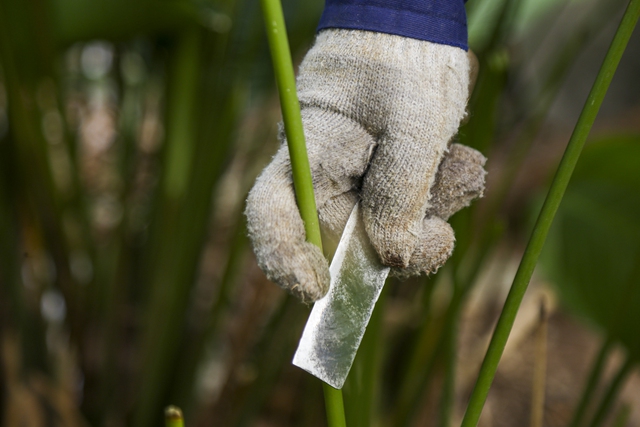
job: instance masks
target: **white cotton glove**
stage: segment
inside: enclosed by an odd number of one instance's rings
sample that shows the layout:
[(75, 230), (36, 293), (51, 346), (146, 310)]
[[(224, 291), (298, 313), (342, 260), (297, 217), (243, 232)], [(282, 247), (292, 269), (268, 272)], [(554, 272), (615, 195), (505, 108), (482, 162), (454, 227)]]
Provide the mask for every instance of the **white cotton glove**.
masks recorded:
[[(447, 218), (483, 193), (485, 157), (473, 149), (456, 144), (448, 145), (464, 116), (469, 89), (469, 60), (466, 52), (460, 48), (392, 35), (358, 30), (328, 29), (321, 32), (300, 66), (298, 89), (316, 200), (321, 226), (332, 233), (340, 235), (354, 206), (360, 199), (366, 231), (382, 262), (401, 276), (435, 272), (451, 254), (455, 239)], [(259, 265), (269, 278), (305, 302), (312, 302), (324, 296), (330, 284), (328, 265), (319, 248), (305, 241), (304, 226), (296, 206), (287, 147), (285, 141), (271, 163), (258, 178), (248, 197), (246, 212), (249, 233)]]

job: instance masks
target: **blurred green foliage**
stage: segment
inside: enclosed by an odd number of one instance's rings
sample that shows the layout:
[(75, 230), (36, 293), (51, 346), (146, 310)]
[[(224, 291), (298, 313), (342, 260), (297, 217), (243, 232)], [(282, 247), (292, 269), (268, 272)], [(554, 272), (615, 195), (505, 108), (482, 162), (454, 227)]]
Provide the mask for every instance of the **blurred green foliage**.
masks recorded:
[[(130, 425), (141, 427), (162, 424), (163, 407), (171, 403), (184, 409), (187, 425), (288, 425), (324, 425), (321, 385), (288, 365), (309, 309), (283, 295), (257, 271), (248, 243), (242, 214), (244, 195), (275, 149), (278, 112), (269, 57), (258, 2), (247, 0), (30, 0), (0, 0), (0, 344), (2, 359), (0, 400), (3, 425)], [(431, 423), (446, 426), (455, 418), (455, 401), (467, 391), (456, 388), (457, 330), (470, 292), (500, 245), (517, 252), (525, 227), (526, 202), (547, 183), (534, 175), (523, 192), (518, 180), (548, 123), (548, 115), (568, 73), (607, 25), (619, 18), (624, 1), (579, 1), (581, 15), (570, 20), (565, 12), (576, 2), (473, 0), (468, 2), (471, 44), (480, 58), (481, 72), (459, 140), (489, 155), (492, 180), (484, 200), (453, 218), (458, 243), (453, 259), (436, 277), (387, 286), (344, 391), (349, 425), (415, 425), (426, 402), (439, 407)], [(544, 260), (565, 301), (637, 356), (638, 258), (638, 138), (609, 135), (587, 147), (569, 191)], [(311, 44), (323, 1), (283, 1), (295, 64)], [(549, 22), (572, 31), (552, 43), (546, 38)], [(443, 304), (437, 294), (444, 288), (451, 295)], [(443, 394), (432, 395), (447, 377)]]
[(640, 194), (640, 134), (599, 139), (586, 147), (581, 161), (577, 167), (552, 231), (551, 241), (541, 263), (567, 303), (576, 311), (602, 329), (606, 335), (623, 343), (635, 360), (640, 360), (640, 344), (637, 338), (640, 334), (640, 312), (634, 308), (640, 306)]

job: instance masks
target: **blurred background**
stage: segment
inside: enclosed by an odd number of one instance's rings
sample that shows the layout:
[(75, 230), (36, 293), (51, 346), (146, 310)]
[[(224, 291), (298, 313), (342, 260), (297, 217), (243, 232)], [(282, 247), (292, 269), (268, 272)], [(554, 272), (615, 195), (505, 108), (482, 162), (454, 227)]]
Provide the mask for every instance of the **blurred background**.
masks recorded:
[[(321, 383), (289, 364), (309, 310), (268, 281), (257, 267), (246, 236), (242, 205), (253, 180), (275, 152), (280, 114), (258, 0), (0, 0), (0, 421), (3, 426), (159, 426), (166, 404), (181, 406), (188, 426), (325, 426)], [(435, 276), (386, 285), (344, 391), (348, 426), (446, 426), (459, 424), (496, 320), (546, 191), (627, 2), (623, 0), (468, 0), (470, 45), (480, 59), (481, 72), (459, 140), (489, 156), (486, 197), (452, 219), (458, 240), (454, 256)], [(634, 371), (640, 350), (640, 32), (634, 32), (560, 210), (506, 350), (481, 420), (483, 426), (524, 426), (541, 407), (544, 426), (640, 426), (640, 378)], [(283, 0), (294, 62), (298, 63), (311, 44), (324, 2)]]

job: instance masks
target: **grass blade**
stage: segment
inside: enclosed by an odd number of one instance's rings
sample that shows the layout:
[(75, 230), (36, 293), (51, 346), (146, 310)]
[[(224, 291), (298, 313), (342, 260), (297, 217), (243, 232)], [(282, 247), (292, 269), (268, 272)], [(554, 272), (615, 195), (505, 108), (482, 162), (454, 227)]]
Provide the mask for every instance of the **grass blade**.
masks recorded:
[(640, 0), (631, 0), (624, 15), (572, 135), (537, 221), (508, 295), (485, 357), (461, 427), (476, 427), (485, 402), (517, 313), (550, 228), (583, 147), (626, 46), (640, 14)]

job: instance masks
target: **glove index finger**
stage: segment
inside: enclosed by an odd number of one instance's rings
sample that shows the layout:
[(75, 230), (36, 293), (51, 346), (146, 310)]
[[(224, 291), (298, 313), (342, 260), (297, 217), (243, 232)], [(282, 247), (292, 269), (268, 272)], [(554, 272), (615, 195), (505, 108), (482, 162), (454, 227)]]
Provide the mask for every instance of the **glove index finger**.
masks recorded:
[(429, 197), (429, 189), (433, 183), (439, 162), (446, 148), (446, 141), (431, 141), (427, 144), (421, 141), (396, 140), (382, 141), (374, 156), (370, 168), (365, 177), (362, 194), (362, 204), (365, 227), (372, 242), (384, 264), (394, 267), (407, 267), (416, 246), (418, 237), (422, 234), (421, 229)]
[(397, 82), (397, 87), (389, 88), (392, 107), (377, 148), (363, 182), (362, 199), (363, 215), (367, 232), (384, 264), (394, 267), (407, 268), (423, 232), (423, 224), (430, 197), (430, 189), (433, 184), (439, 164), (447, 148), (447, 143), (455, 134), (464, 115), (468, 93), (469, 73), (469, 60), (465, 50), (431, 43), (425, 51), (424, 67), (419, 69), (409, 67)]

